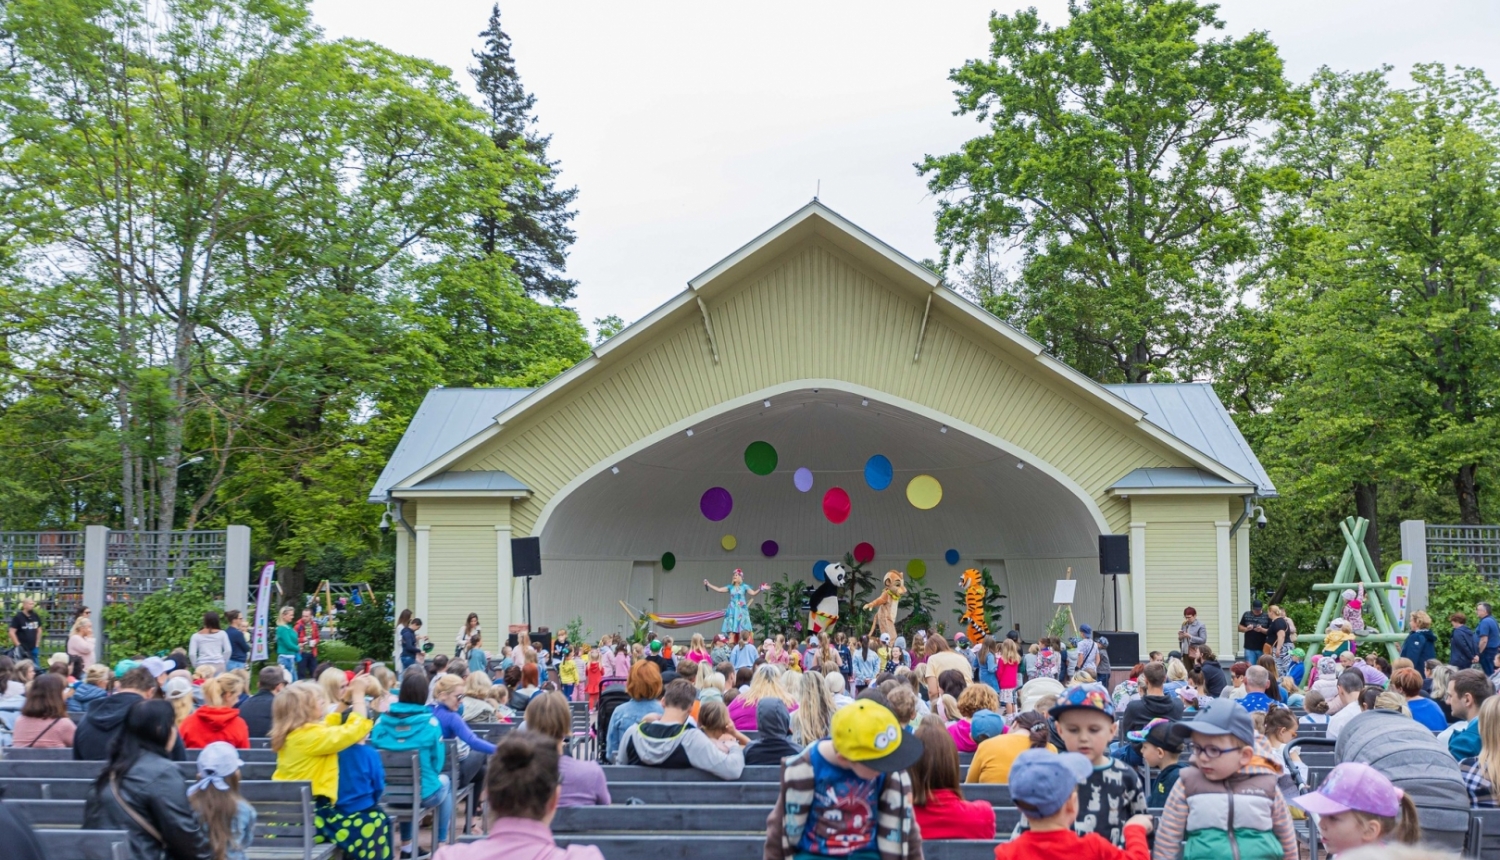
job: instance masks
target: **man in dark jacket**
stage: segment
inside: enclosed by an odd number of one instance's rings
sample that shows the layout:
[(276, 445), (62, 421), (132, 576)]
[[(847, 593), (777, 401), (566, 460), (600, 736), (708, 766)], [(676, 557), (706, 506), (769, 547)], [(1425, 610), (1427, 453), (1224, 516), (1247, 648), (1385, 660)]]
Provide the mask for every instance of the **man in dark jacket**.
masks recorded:
[(238, 710), (249, 731), (249, 737), (256, 738), (269, 737), (272, 723), (272, 705), (274, 697), (285, 687), (285, 675), (280, 665), (269, 665), (261, 669), (258, 678), (258, 692), (239, 705)]
[(1165, 666), (1157, 661), (1146, 665), (1141, 676), (1143, 686), (1141, 699), (1128, 702), (1119, 723), (1117, 738), (1123, 742), (1127, 740), (1127, 733), (1141, 730), (1154, 719), (1162, 718), (1180, 722), (1184, 709), (1184, 702), (1178, 697), (1165, 695), (1163, 691), (1166, 673)]
[(155, 697), (157, 693), (156, 681), (147, 668), (135, 667), (126, 672), (116, 683), (117, 691), (113, 694), (94, 702), (81, 722), (76, 726), (72, 757), (76, 760), (107, 761), (111, 743), (120, 731), (130, 707), (140, 701)]
[(1449, 616), (1449, 621), (1452, 626), (1452, 633), (1450, 641), (1450, 655), (1449, 664), (1460, 670), (1474, 667), (1474, 663), (1479, 654), (1477, 637), (1474, 630), (1467, 626), (1467, 616), (1461, 612), (1455, 612)]
[(744, 750), (745, 765), (779, 765), (783, 758), (799, 754), (802, 748), (790, 740), (789, 713), (785, 703), (777, 698), (768, 696), (757, 701), (756, 712), (758, 730), (757, 737)]
[[(209, 844), (206, 827), (200, 823), (188, 801), (187, 784), (165, 747), (140, 739), (141, 752), (106, 788), (92, 787), (85, 801), (83, 827), (90, 830), (127, 831), (131, 858), (171, 857), (177, 860), (210, 860), (214, 856)], [(174, 751), (184, 746), (170, 731), (171, 710), (168, 704), (136, 700), (127, 719), (136, 738), (142, 738), (143, 725), (166, 723), (168, 742)], [(151, 825), (149, 829), (141, 826), (141, 820)], [(127, 803), (131, 811), (121, 807)]]

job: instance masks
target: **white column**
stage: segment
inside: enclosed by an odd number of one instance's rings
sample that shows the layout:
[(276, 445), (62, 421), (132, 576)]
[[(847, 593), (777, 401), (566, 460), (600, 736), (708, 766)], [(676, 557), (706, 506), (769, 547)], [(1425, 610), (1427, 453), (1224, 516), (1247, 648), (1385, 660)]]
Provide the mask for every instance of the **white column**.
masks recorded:
[(511, 526), (507, 525), (495, 525), (497, 554), (496, 585), (497, 602), (495, 620), (495, 633), (487, 645), (493, 653), (498, 653), (508, 634), (508, 626), (515, 622), (512, 618), (512, 589), (513, 571), (510, 545), (512, 534)]
[(1235, 561), (1237, 580), (1238, 605), (1241, 613), (1250, 609), (1251, 597), (1250, 544), (1252, 530), (1248, 519), (1235, 534)]
[[(1400, 523), (1401, 551), (1401, 560), (1411, 562), (1412, 568), (1408, 590), (1407, 608), (1409, 613), (1428, 608), (1429, 589), (1425, 521), (1415, 520), (1407, 520)], [(1438, 623), (1442, 624), (1442, 619), (1438, 619)]]
[(1229, 530), (1232, 523), (1226, 520), (1214, 522), (1217, 539), (1216, 544), (1218, 611), (1218, 645), (1216, 649), (1219, 655), (1232, 655), (1235, 651), (1235, 640), (1236, 628), (1232, 611), (1232, 596), (1233, 592)]
[(248, 610), (248, 591), (250, 582), (251, 530), (247, 525), (229, 525), (227, 529), (225, 567), (225, 593), (224, 604), (226, 610), (237, 610), (244, 616)]
[(1130, 530), (1131, 573), (1129, 577), (1130, 598), (1132, 629), (1138, 633), (1141, 654), (1149, 653), (1147, 620), (1146, 559), (1146, 522), (1131, 522)]
[[(409, 608), (409, 564), (410, 540), (404, 525), (397, 523), (395, 548), (395, 577), (393, 606), (395, 614), (398, 618), (402, 610)], [(400, 642), (399, 631), (396, 631), (394, 643), (394, 654), (400, 655)]]
[(108, 633), (103, 621), (106, 593), (108, 546), (109, 529), (101, 525), (91, 525), (85, 527), (82, 602), (91, 609), (94, 622), (95, 645), (93, 662), (102, 662)]
[[(430, 535), (431, 525), (419, 525), (415, 527), (416, 537), (415, 562), (415, 603), (414, 612), (417, 617), (422, 619), (426, 626), (432, 620), (428, 618)], [(429, 640), (432, 632), (429, 630)]]

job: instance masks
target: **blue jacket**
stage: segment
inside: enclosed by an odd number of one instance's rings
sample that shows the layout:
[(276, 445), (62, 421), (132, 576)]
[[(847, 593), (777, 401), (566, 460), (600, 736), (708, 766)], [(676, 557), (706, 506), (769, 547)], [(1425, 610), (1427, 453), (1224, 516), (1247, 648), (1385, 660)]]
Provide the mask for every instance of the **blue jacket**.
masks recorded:
[(867, 652), (856, 650), (851, 653), (852, 670), (854, 678), (867, 683), (873, 680), (879, 673), (881, 666), (878, 650), (871, 650)]
[(377, 750), (365, 743), (358, 743), (346, 748), (338, 753), (339, 769), (339, 794), (335, 808), (339, 813), (348, 815), (378, 808), (385, 784), (385, 773)]
[(376, 723), (370, 735), (370, 743), (380, 750), (416, 752), (420, 754), (422, 792), (424, 799), (436, 793), (441, 787), (440, 777), (446, 764), (442, 730), (436, 717), (428, 706), (396, 702)]
[(67, 712), (71, 715), (82, 715), (86, 713), (89, 707), (93, 702), (107, 697), (107, 691), (94, 685), (80, 681), (73, 684), (73, 696), (67, 700)]
[(230, 645), (230, 653), (228, 660), (242, 662), (248, 662), (249, 645), (243, 632), (236, 627), (230, 626), (225, 629)]
[(417, 645), (415, 632), (411, 629), (407, 627), (402, 627), (400, 631), (401, 653), (404, 656), (410, 656), (415, 657), (416, 654), (420, 653), (420, 649)]
[(1458, 761), (1479, 756), (1482, 746), (1478, 728), (1478, 718), (1472, 718), (1462, 730), (1456, 731), (1449, 736), (1448, 747), (1451, 755)]
[(613, 711), (607, 730), (606, 759), (613, 761), (621, 740), (628, 729), (640, 722), (642, 718), (649, 714), (663, 714), (663, 709), (659, 701), (653, 699), (637, 700), (633, 699), (620, 705)]
[(1478, 642), (1476, 632), (1464, 624), (1454, 629), (1450, 641), (1450, 665), (1460, 669), (1471, 668), (1474, 659), (1478, 654)]
[(456, 739), (474, 750), (486, 755), (493, 754), (496, 748), (493, 744), (475, 735), (462, 718), (460, 714), (449, 709), (439, 702), (433, 706), (433, 713), (438, 721), (444, 739)]
[(1436, 659), (1435, 648), (1436, 635), (1429, 629), (1411, 631), (1401, 647), (1400, 656), (1411, 660), (1415, 669), (1420, 673), (1425, 672), (1426, 661)]

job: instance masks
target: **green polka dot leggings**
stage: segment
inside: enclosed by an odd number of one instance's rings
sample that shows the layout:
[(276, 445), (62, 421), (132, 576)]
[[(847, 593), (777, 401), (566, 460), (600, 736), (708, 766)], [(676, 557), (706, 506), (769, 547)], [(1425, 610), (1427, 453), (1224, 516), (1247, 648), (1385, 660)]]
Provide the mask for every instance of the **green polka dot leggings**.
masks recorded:
[(316, 809), (314, 820), (319, 834), (318, 841), (337, 845), (349, 860), (390, 860), (394, 857), (391, 822), (387, 815), (378, 809), (372, 809), (350, 814), (340, 814), (333, 806), (320, 804)]

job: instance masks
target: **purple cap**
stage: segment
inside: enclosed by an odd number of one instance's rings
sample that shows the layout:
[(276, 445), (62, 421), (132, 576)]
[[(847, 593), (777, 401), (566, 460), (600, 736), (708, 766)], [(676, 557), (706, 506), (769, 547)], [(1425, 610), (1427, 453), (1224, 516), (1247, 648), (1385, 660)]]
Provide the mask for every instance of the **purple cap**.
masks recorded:
[(1317, 790), (1290, 800), (1291, 804), (1317, 815), (1333, 815), (1352, 810), (1381, 817), (1397, 817), (1400, 813), (1403, 791), (1395, 786), (1380, 772), (1364, 763), (1346, 762), (1333, 768)]

